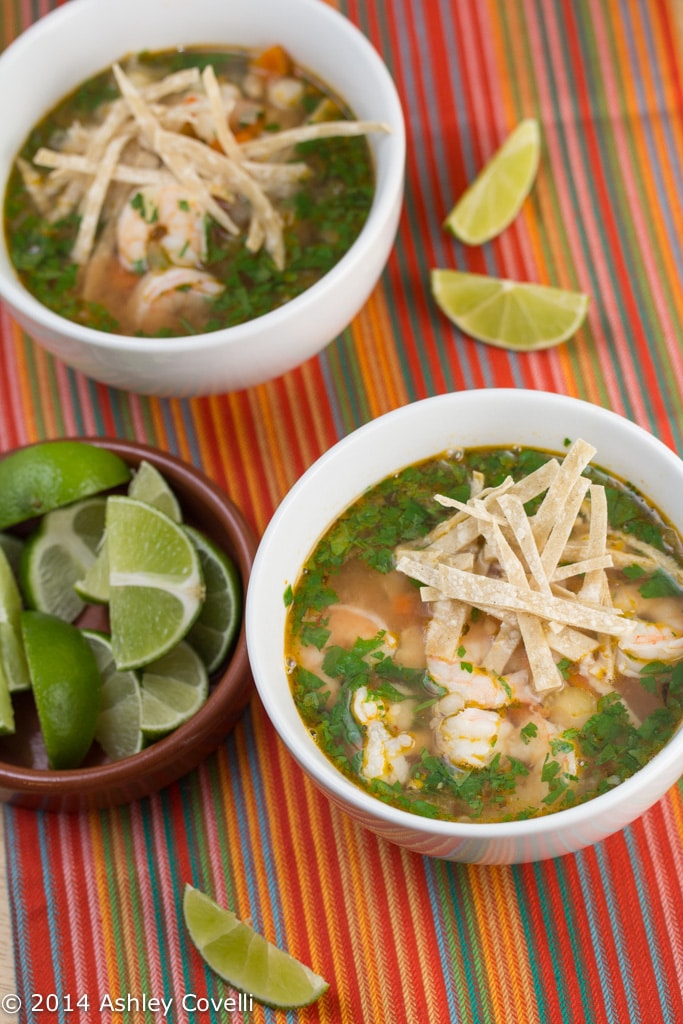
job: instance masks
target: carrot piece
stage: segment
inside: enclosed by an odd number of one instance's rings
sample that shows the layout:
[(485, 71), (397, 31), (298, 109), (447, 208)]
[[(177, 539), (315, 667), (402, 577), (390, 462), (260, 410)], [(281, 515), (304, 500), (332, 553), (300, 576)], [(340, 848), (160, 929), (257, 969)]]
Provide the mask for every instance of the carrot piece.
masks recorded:
[(293, 66), (292, 59), (286, 50), (281, 45), (276, 44), (263, 51), (251, 62), (253, 66), (268, 72), (281, 75), (287, 75), (291, 74)]

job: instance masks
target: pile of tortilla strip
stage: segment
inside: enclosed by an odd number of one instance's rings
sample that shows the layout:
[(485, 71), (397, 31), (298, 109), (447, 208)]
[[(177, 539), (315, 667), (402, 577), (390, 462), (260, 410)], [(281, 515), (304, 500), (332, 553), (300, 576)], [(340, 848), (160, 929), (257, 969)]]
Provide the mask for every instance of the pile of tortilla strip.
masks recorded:
[[(285, 251), (281, 219), (268, 195), (269, 188), (306, 178), (310, 172), (305, 163), (291, 161), (291, 147), (301, 142), (323, 137), (361, 135), (391, 130), (384, 122), (348, 120), (310, 122), (291, 129), (269, 132), (243, 143), (237, 141), (228, 123), (234, 100), (219, 84), (212, 66), (185, 69), (139, 89), (117, 63), (112, 68), (122, 97), (113, 101), (102, 123), (89, 129), (77, 122), (68, 133), (68, 151), (40, 148), (33, 158), (34, 165), (53, 169), (46, 181), (24, 160), (19, 162), (24, 181), (39, 210), (53, 221), (76, 209), (82, 218), (71, 258), (78, 264), (86, 263), (91, 254), (108, 189), (113, 181), (142, 186), (174, 181), (231, 235), (240, 235), (240, 230), (224, 206), (240, 194), (250, 204), (251, 216), (245, 244), (253, 252), (264, 246), (280, 270), (285, 266)], [(142, 166), (125, 162), (125, 151), (132, 142), (157, 158), (153, 167), (145, 160)], [(201, 89), (188, 103), (188, 90)], [(189, 124), (196, 135), (188, 135), (185, 130)]]
[[(597, 450), (581, 439), (572, 444), (561, 463), (555, 457), (516, 483), (509, 477), (496, 488), (485, 488), (480, 474), (475, 474), (470, 499), (465, 503), (440, 495), (434, 497), (443, 505), (458, 510), (437, 527), (418, 546), (404, 546), (397, 550), (397, 569), (423, 584), (421, 598), (432, 603), (433, 616), (427, 631), (427, 652), (455, 659), (471, 607), (475, 607), (501, 621), (483, 667), (500, 674), (521, 641), (524, 645), (535, 690), (540, 693), (558, 688), (564, 683), (555, 656), (575, 662), (599, 648), (608, 655), (615, 644), (608, 641), (622, 634), (630, 622), (612, 604), (605, 571), (615, 563), (607, 546), (608, 520), (605, 489), (581, 474)], [(524, 504), (543, 495), (533, 515), (527, 515)], [(481, 567), (495, 566), (496, 575), (482, 575)], [(477, 560), (477, 546), (485, 545), (486, 558)], [(572, 590), (566, 584), (576, 577)]]

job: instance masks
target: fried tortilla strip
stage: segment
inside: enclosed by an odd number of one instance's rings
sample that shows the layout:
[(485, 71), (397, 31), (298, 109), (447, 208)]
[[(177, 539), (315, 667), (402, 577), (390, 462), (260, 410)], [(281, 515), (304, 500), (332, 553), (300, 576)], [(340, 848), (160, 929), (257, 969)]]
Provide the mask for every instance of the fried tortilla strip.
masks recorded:
[(568, 494), (576, 481), (596, 453), (596, 449), (580, 438), (571, 445), (564, 458), (555, 477), (551, 483), (539, 508), (532, 520), (534, 534), (539, 550), (543, 550), (554, 524), (560, 516)]
[(408, 555), (398, 558), (397, 569), (412, 578), (436, 589), (444, 596), (467, 602), (477, 607), (489, 607), (518, 612), (527, 612), (547, 621), (554, 621), (581, 629), (586, 629), (620, 637), (626, 628), (627, 622), (618, 610), (608, 609), (517, 587), (504, 580), (464, 572), (454, 567), (420, 560)]
[(339, 137), (352, 137), (378, 133), (391, 133), (391, 126), (384, 122), (374, 121), (327, 121), (304, 125), (243, 142), (240, 147), (244, 156), (250, 159), (262, 159), (297, 144), (322, 138)]
[(522, 503), (517, 495), (509, 493), (497, 499), (498, 504), (502, 510), (518, 546), (524, 558), (538, 590), (542, 592), (550, 593), (550, 586), (541, 555), (538, 550), (529, 519)]
[[(586, 551), (586, 558), (600, 558), (605, 556), (606, 550), (608, 523), (608, 511), (606, 494), (604, 487), (592, 484), (589, 490), (591, 513), (588, 541)], [(582, 600), (597, 601), (604, 592), (605, 586), (605, 580), (604, 567), (588, 570), (583, 582), (579, 595)]]
[(238, 143), (229, 126), (229, 113), (225, 107), (216, 75), (212, 66), (208, 65), (202, 73), (202, 81), (209, 103), (217, 139), (225, 154), (232, 159), (239, 162), (243, 160), (243, 154)]
[(439, 657), (449, 661), (454, 660), (462, 640), (462, 634), (469, 610), (467, 604), (449, 599), (435, 601), (432, 606), (432, 616), (427, 626), (425, 634), (425, 652), (428, 657)]
[(83, 265), (89, 259), (93, 245), (101, 211), (115, 166), (123, 149), (129, 140), (129, 136), (121, 135), (111, 140), (106, 150), (90, 187), (84, 198), (84, 203), (78, 232), (71, 255), (74, 262)]
[(586, 493), (589, 487), (589, 480), (581, 475), (572, 485), (569, 491), (565, 494), (562, 508), (551, 529), (541, 555), (541, 560), (546, 578), (552, 576), (561, 558), (570, 535), (573, 529)]
[[(540, 693), (560, 688), (563, 682), (547, 641), (542, 621), (533, 613), (517, 610), (517, 619), (529, 663), (535, 690)], [(527, 591), (531, 593), (527, 576), (524, 567), (513, 551), (496, 522), (489, 524), (484, 524), (482, 532), (495, 551), (499, 562), (509, 582), (522, 592)], [(547, 581), (544, 576), (541, 580), (534, 580), (542, 585), (545, 593), (550, 594)], [(538, 555), (531, 537), (532, 550)]]

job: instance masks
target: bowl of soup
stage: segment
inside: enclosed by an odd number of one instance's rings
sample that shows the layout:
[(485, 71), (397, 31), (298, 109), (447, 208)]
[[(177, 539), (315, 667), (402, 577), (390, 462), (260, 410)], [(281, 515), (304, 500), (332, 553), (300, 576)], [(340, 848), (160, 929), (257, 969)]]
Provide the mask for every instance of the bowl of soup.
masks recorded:
[(403, 112), (391, 76), (377, 51), (352, 23), (321, 0), (242, 0), (228, 4), (218, 0), (121, 0), (103, 15), (99, 0), (72, 0), (37, 21), (0, 56), (0, 87), (13, 96), (13, 113), (0, 130), (0, 179), (4, 226), (0, 255), (0, 295), (15, 318), (37, 342), (69, 365), (106, 384), (141, 393), (184, 396), (236, 390), (278, 376), (318, 353), (347, 326), (369, 297), (389, 257), (402, 205), (405, 143)]
[[(243, 621), (244, 596), (257, 544), (254, 532), (244, 516), (221, 489), (198, 468), (169, 453), (133, 440), (85, 437), (67, 441), (67, 445), (103, 449), (121, 466), (121, 483), (115, 483), (109, 467), (106, 491), (99, 488), (104, 479), (99, 470), (89, 471), (89, 495), (61, 505), (44, 505), (44, 514), (4, 526), (0, 538), (4, 610), (8, 609), (12, 590), (28, 615), (60, 618), (63, 629), (81, 636), (81, 645), (92, 645), (96, 664), (95, 675), (88, 684), (98, 691), (98, 705), (94, 733), (74, 757), (74, 737), (67, 739), (69, 758), (55, 746), (65, 744), (63, 727), (52, 738), (46, 733), (45, 702), (36, 688), (35, 665), (25, 645), (25, 686), (16, 654), (9, 674), (3, 653), (4, 688), (10, 682), (11, 727), (5, 713), (0, 741), (0, 801), (31, 809), (68, 813), (115, 806), (147, 797), (189, 773), (218, 748), (239, 721), (253, 692)], [(165, 667), (163, 658), (131, 671), (115, 671), (110, 651), (114, 631), (108, 598), (89, 587), (86, 595), (71, 584), (82, 555), (92, 560), (106, 513), (93, 508), (114, 496), (150, 506), (152, 531), (157, 540), (170, 525), (188, 534), (198, 552), (205, 600), (195, 622), (168, 654)], [(83, 541), (59, 555), (60, 592), (69, 586), (73, 597), (59, 609), (26, 585), (32, 574), (25, 569), (29, 548), (38, 535), (56, 537), (72, 513), (84, 524)], [(39, 464), (40, 476), (33, 498), (54, 479), (58, 465), (64, 481), (68, 463), (47, 457)], [(63, 711), (51, 703), (58, 713), (73, 717), (74, 696), (58, 671), (50, 685), (59, 688)], [(25, 458), (39, 444), (4, 453), (0, 461), (26, 466)], [(82, 709), (78, 717), (84, 731), (91, 726)], [(225, 578), (232, 582), (232, 601), (228, 603)], [(226, 577), (216, 570), (217, 559), (226, 566)], [(71, 672), (77, 661), (61, 656)], [(7, 573), (16, 581), (11, 591), (7, 587)], [(10, 651), (6, 622), (3, 642)], [(152, 713), (147, 716), (143, 707), (149, 699)]]
[(257, 552), (246, 605), (248, 651), (259, 695), (280, 737), (309, 778), (342, 810), (379, 835), (418, 853), (472, 863), (512, 863), (557, 857), (599, 841), (636, 819), (674, 784), (683, 770), (683, 513), (676, 497), (683, 484), (683, 462), (657, 438), (619, 415), (583, 401), (536, 391), (493, 389), (441, 395), (402, 407), (359, 428), (330, 449), (295, 484), (272, 518)]

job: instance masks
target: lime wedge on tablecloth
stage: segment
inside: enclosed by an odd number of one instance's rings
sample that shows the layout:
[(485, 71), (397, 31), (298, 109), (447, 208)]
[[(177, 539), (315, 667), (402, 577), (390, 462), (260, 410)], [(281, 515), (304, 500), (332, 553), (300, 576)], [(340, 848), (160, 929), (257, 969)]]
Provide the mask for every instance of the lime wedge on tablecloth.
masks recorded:
[(179, 502), (166, 480), (157, 468), (146, 460), (142, 460), (134, 473), (128, 488), (128, 496), (146, 502), (161, 510), (177, 523), (182, 522), (182, 515)]
[(112, 488), (130, 479), (130, 470), (124, 461), (112, 451), (83, 442), (63, 440), (45, 442), (14, 451), (0, 461), (0, 530), (52, 510)]
[(16, 578), (4, 551), (0, 549), (0, 670), (10, 693), (30, 689), (31, 683), (21, 633), (20, 616), (23, 604)]
[(192, 717), (206, 701), (208, 694), (208, 673), (202, 660), (189, 644), (182, 641), (161, 658), (148, 665), (143, 672), (141, 682), (141, 729), (146, 739), (156, 739), (174, 730)]
[(38, 611), (28, 610), (21, 613), (21, 626), (36, 707), (50, 767), (54, 769), (74, 768), (80, 764), (93, 741), (100, 704), (100, 675), (95, 657), (86, 638), (77, 627), (57, 617)]
[(444, 226), (459, 239), (469, 245), (482, 244), (499, 234), (514, 220), (531, 189), (537, 172), (540, 154), (540, 131), (538, 122), (534, 119), (524, 119), (513, 131), (464, 192), (444, 222)]
[(252, 996), (257, 1001), (273, 1007), (292, 1008), (309, 1005), (318, 999), (329, 987), (322, 977), (284, 951), (275, 946), (238, 919), (233, 912), (222, 908), (203, 893), (189, 885), (185, 885), (183, 908), (185, 922), (192, 940), (206, 963), (231, 986)]
[(524, 283), (453, 270), (436, 269), (431, 272), (431, 289), (436, 302), (449, 319), (464, 332), (481, 341), (510, 350), (530, 351), (548, 348), (565, 341), (577, 331), (586, 316), (589, 300), (587, 294), (534, 284)]
[(108, 498), (106, 517), (106, 541), (110, 570), (110, 592), (109, 607), (112, 649), (117, 667), (121, 670), (141, 667), (161, 657), (183, 639), (200, 612), (205, 592), (199, 557), (195, 546), (183, 528), (159, 509), (127, 496), (115, 495)]
[(20, 563), (20, 581), (25, 600), (29, 607), (56, 615), (67, 621), (74, 621), (83, 609), (84, 603), (73, 586), (94, 562), (104, 529), (106, 502), (105, 497), (93, 497), (49, 512), (43, 516), (38, 527), (25, 544)]
[(95, 738), (102, 749), (113, 762), (138, 753), (143, 748), (143, 737), (141, 729), (141, 717), (142, 701), (138, 676), (134, 671), (118, 672), (112, 655), (110, 638), (106, 634), (91, 630), (82, 631), (91, 648), (96, 660), (101, 679), (100, 705), (95, 730)]
[(241, 620), (242, 600), (242, 588), (239, 573), (231, 559), (201, 532), (189, 526), (184, 527), (195, 545), (199, 554), (206, 591), (205, 599), (199, 615), (187, 635), (187, 640), (201, 657), (210, 673), (216, 670), (225, 659), (232, 645)]

